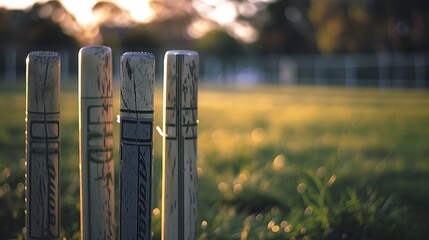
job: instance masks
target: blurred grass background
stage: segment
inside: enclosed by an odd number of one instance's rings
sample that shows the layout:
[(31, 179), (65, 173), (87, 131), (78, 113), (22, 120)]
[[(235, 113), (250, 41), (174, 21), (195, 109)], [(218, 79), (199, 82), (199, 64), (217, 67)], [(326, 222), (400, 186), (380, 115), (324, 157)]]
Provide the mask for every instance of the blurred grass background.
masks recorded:
[[(346, 88), (291, 86), (263, 86), (247, 88), (210, 87), (201, 85), (199, 95), (198, 159), (200, 239), (427, 239), (429, 220), (427, 216), (429, 209), (429, 93), (425, 91), (409, 90), (384, 90), (360, 88), (350, 89)], [(0, 90), (0, 238), (21, 238), (24, 225), (24, 212), (25, 86), (1, 84)], [(76, 85), (65, 85), (61, 89), (61, 195), (62, 235), (68, 239), (79, 239), (78, 113)], [(153, 228), (154, 239), (160, 239), (161, 137), (155, 132)], [(162, 126), (162, 89), (158, 85), (155, 96), (155, 126)], [(116, 206), (120, 202), (117, 194), (119, 189), (118, 126), (115, 122), (115, 168)], [(119, 93), (114, 93), (114, 114), (118, 113)]]

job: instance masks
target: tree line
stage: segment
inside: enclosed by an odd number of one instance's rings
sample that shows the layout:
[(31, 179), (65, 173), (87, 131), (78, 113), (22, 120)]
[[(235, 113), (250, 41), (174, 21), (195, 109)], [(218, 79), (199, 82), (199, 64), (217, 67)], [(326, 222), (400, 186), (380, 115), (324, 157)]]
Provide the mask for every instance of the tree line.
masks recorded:
[[(237, 14), (232, 22), (227, 23), (217, 22), (210, 17), (208, 12), (202, 12), (196, 5), (203, 0), (179, 1), (181, 9), (175, 11), (173, 6), (167, 6), (165, 0), (158, 0), (159, 17), (145, 23), (141, 23), (130, 20), (128, 12), (111, 2), (98, 2), (91, 10), (103, 17), (95, 28), (85, 29), (78, 25), (75, 17), (59, 2), (54, 0), (43, 3), (37, 3), (27, 10), (14, 10), (0, 9), (0, 44), (4, 50), (9, 45), (26, 46), (45, 46), (52, 49), (58, 46), (77, 49), (81, 46), (91, 44), (103, 44), (123, 49), (157, 51), (172, 48), (191, 48), (201, 52), (225, 55), (248, 54), (283, 54), (322, 53), (327, 54), (344, 53), (391, 52), (424, 52), (429, 50), (429, 2), (422, 0), (303, 0), (260, 0), (226, 0)], [(244, 41), (237, 32), (240, 26), (254, 31), (257, 35), (249, 41)], [(190, 31), (191, 27), (202, 22), (206, 26), (206, 32), (194, 37)], [(129, 22), (125, 24), (117, 24), (120, 20)], [(217, 6), (207, 6), (208, 9), (215, 9)]]

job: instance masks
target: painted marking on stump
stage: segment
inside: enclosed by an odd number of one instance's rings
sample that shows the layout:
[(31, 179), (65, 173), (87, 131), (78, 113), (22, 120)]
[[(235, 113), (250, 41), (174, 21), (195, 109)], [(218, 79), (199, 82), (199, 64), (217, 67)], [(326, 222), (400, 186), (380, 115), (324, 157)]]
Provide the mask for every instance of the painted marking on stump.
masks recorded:
[(198, 73), (198, 53), (191, 51), (170, 51), (165, 54), (164, 91), (164, 110), (163, 163), (163, 194), (162, 207), (163, 211), (162, 230), (162, 239), (196, 239), (197, 233), (197, 173), (196, 175), (197, 161), (196, 157), (197, 151), (197, 95)]
[(26, 125), (26, 192), (26, 210), (27, 208), (26, 221), (27, 231), (26, 233), (27, 239), (60, 239), (60, 201), (59, 197), (60, 193), (59, 181), (60, 141), (60, 105), (59, 101), (60, 97), (60, 57), (58, 53), (54, 52), (31, 52), (27, 57), (26, 64), (27, 62)]
[(153, 114), (154, 112), (153, 103), (155, 68), (155, 60), (152, 54), (144, 53), (130, 52), (122, 55), (120, 75), (121, 80), (120, 115), (121, 135), (120, 154), (121, 158), (120, 163), (121, 168), (120, 179), (120, 239), (134, 239), (147, 240), (151, 239), (152, 189), (153, 145)]
[(115, 239), (114, 220), (114, 178), (113, 147), (112, 82), (112, 64), (111, 49), (104, 46), (92, 46), (82, 48), (79, 53), (79, 99), (80, 155), (81, 213), (81, 239)]

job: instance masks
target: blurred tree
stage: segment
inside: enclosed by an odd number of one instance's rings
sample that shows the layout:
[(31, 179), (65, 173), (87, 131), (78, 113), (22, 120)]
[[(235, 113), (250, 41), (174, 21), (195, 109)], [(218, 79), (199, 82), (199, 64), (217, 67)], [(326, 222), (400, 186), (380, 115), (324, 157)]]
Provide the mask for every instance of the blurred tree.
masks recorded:
[[(113, 48), (123, 48), (123, 41), (129, 41), (130, 35), (130, 31), (135, 32), (137, 31), (134, 28), (136, 24), (131, 18), (129, 12), (121, 8), (113, 2), (101, 1), (94, 5), (92, 9), (93, 13), (96, 17), (97, 21), (100, 25), (99, 31), (103, 44), (107, 45)], [(142, 36), (135, 36), (135, 38), (140, 39)], [(131, 44), (135, 47), (136, 44)], [(131, 40), (134, 41), (139, 41), (137, 40)]]
[(257, 52), (268, 54), (299, 53), (311, 53), (317, 51), (314, 40), (313, 29), (307, 18), (306, 11), (308, 7), (308, 1), (292, 0), (285, 0), (281, 1), (276, 1), (268, 5), (267, 9), (268, 19), (265, 24), (259, 28), (260, 37), (256, 45)]
[(22, 39), (22, 44), (35, 45), (35, 46), (48, 47), (58, 46), (62, 47), (73, 46), (78, 46), (77, 41), (72, 37), (67, 35), (63, 32), (61, 27), (56, 23), (49, 19), (38, 19), (28, 23), (26, 26), (26, 30), (24, 36), (20, 39)]
[(202, 53), (214, 53), (227, 56), (240, 55), (244, 53), (244, 49), (242, 45), (238, 41), (232, 37), (226, 32), (221, 30), (213, 30), (208, 33), (204, 36), (196, 41), (196, 49)]
[(34, 4), (28, 11), (12, 11), (0, 10), (0, 37), (0, 41), (2, 44), (11, 45), (31, 46), (44, 47), (48, 49), (52, 49), (56, 46), (67, 47), (74, 47), (78, 45), (77, 41), (72, 36), (65, 34), (62, 28), (56, 19), (62, 17), (67, 13), (63, 6), (57, 1), (50, 1), (44, 4), (38, 3)]
[(129, 12), (123, 9), (116, 4), (112, 2), (104, 1), (99, 1), (93, 6), (92, 11), (95, 16), (98, 23), (105, 26), (126, 27), (132, 26), (136, 25)]
[(246, 52), (254, 52), (264, 54), (325, 53), (396, 51), (429, 51), (429, 28), (429, 1), (421, 0), (304, 0), (193, 0), (179, 0), (175, 1), (163, 0), (150, 1), (150, 8), (155, 14), (145, 22), (138, 22), (131, 13), (135, 13), (107, 0), (98, 2), (93, 8), (94, 26), (80, 26), (74, 17), (56, 0), (43, 3), (36, 3), (29, 11), (8, 11), (0, 8), (0, 43), (4, 46), (10, 44), (36, 44), (50, 46), (54, 45), (71, 46), (93, 44), (106, 44), (116, 47), (129, 45), (133, 48), (197, 48), (205, 52), (212, 51), (216, 53), (235, 54)]
[(314, 26), (315, 30), (315, 40), (320, 51), (324, 53), (343, 52), (369, 51), (368, 41), (371, 37), (367, 35), (370, 28), (370, 17), (368, 14), (366, 7), (366, 1), (350, 1), (334, 0), (318, 1), (312, 0), (308, 13), (309, 18)]
[(124, 33), (121, 39), (120, 43), (123, 48), (132, 51), (141, 51), (141, 50), (154, 52), (155, 51), (162, 47), (161, 41), (160, 41), (155, 37), (158, 36), (154, 34), (148, 30), (147, 26), (143, 25), (139, 25), (131, 29)]
[(118, 5), (114, 3), (105, 1), (100, 1), (92, 8), (94, 13), (100, 26), (100, 33), (104, 44), (114, 47), (118, 47), (124, 50), (133, 51), (148, 51), (157, 52), (162, 49), (169, 48), (189, 48), (189, 40), (186, 34), (186, 30), (194, 16), (187, 11), (179, 11), (176, 13), (170, 9), (165, 9), (169, 6), (171, 7), (176, 6), (178, 10), (187, 6), (186, 1), (182, 2), (182, 6), (178, 7), (176, 3), (162, 2), (164, 1), (157, 2), (158, 13), (157, 18), (149, 22), (139, 22), (133, 18), (128, 10), (123, 9)]
[(427, 43), (429, 32), (424, 26), (429, 24), (429, 2), (421, 0), (416, 0), (404, 1), (398, 0), (388, 1), (366, 0), (345, 1), (343, 0), (328, 0), (324, 1), (312, 0), (308, 11), (308, 16), (315, 29), (315, 40), (320, 51), (324, 53), (345, 52), (363, 52), (386, 51), (425, 51), (429, 50)]
[(10, 28), (11, 22), (11, 16), (12, 12), (2, 8), (0, 8), (0, 45), (4, 45), (10, 42), (10, 40), (13, 34)]
[(383, 5), (377, 1), (372, 2), (373, 6), (376, 10), (377, 16), (384, 16), (387, 31), (387, 38), (390, 44), (389, 51), (428, 51), (429, 47), (428, 43), (429, 39), (429, 30), (427, 26), (429, 25), (429, 2), (424, 0), (407, 0), (409, 1), (391, 0), (393, 1), (388, 1)]

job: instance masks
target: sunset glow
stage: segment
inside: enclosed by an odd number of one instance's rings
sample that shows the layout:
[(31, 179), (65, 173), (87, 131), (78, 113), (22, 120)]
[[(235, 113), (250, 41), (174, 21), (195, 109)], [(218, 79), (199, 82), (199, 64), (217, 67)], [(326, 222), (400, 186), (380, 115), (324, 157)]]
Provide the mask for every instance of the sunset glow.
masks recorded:
[[(195, 18), (185, 31), (189, 37), (196, 38), (202, 37), (208, 32), (217, 28), (221, 28), (225, 30), (233, 37), (243, 42), (255, 42), (258, 38), (258, 32), (252, 25), (247, 22), (239, 19), (240, 15), (247, 17), (252, 17), (257, 15), (258, 11), (264, 9), (263, 5), (274, 0), (252, 0), (240, 2), (229, 0), (192, 0), (189, 5), (192, 8), (188, 8), (185, 0), (175, 2), (144, 0), (129, 0), (125, 1), (117, 0), (104, 1), (96, 0), (87, 0), (83, 1), (69, 0), (58, 0), (71, 15), (74, 16), (75, 20), (63, 11), (56, 10), (48, 5), (39, 11), (39, 16), (43, 18), (50, 18), (61, 25), (65, 33), (75, 37), (82, 43), (89, 44), (97, 44), (102, 43), (102, 37), (100, 33), (100, 25), (106, 24), (115, 26), (124, 27), (131, 26), (137, 23), (146, 23), (156, 20), (177, 15), (190, 14), (194, 14)], [(36, 3), (41, 3), (48, 2), (48, 0), (0, 0), (0, 8), (28, 10)], [(105, 4), (100, 7), (96, 4), (102, 2), (106, 3), (110, 2), (115, 5), (110, 6)], [(93, 7), (97, 5), (97, 9)]]
[(129, 11), (132, 18), (135, 20), (139, 22), (147, 22), (153, 19), (155, 14), (154, 10), (151, 8), (150, 3), (149, 1), (139, 0), (131, 0), (125, 1), (115, 0), (114, 2), (123, 8)]
[[(87, 0), (83, 1), (69, 0), (59, 0), (68, 11), (75, 16), (77, 22), (83, 26), (89, 26), (97, 24), (97, 19), (94, 15), (92, 11), (93, 6), (100, 0)], [(147, 22), (153, 19), (154, 15), (154, 12), (150, 5), (149, 0), (130, 0), (126, 1), (114, 0), (110, 1), (116, 4), (120, 7), (128, 11), (133, 19), (138, 22)], [(9, 9), (25, 9), (30, 8), (33, 4), (38, 3), (43, 3), (49, 0), (41, 0), (37, 1), (31, 0), (16, 0), (12, 1), (8, 0), (0, 0), (0, 6)]]
[(46, 2), (47, 0), (42, 1), (26, 0), (17, 0), (13, 1), (7, 0), (0, 0), (0, 8), (2, 7), (10, 9), (25, 9), (30, 7), (36, 2)]
[(62, 0), (60, 1), (69, 12), (74, 15), (79, 24), (84, 25), (89, 25), (94, 23), (94, 18), (92, 12), (92, 8), (97, 2), (97, 0), (87, 0), (83, 1), (69, 0)]

